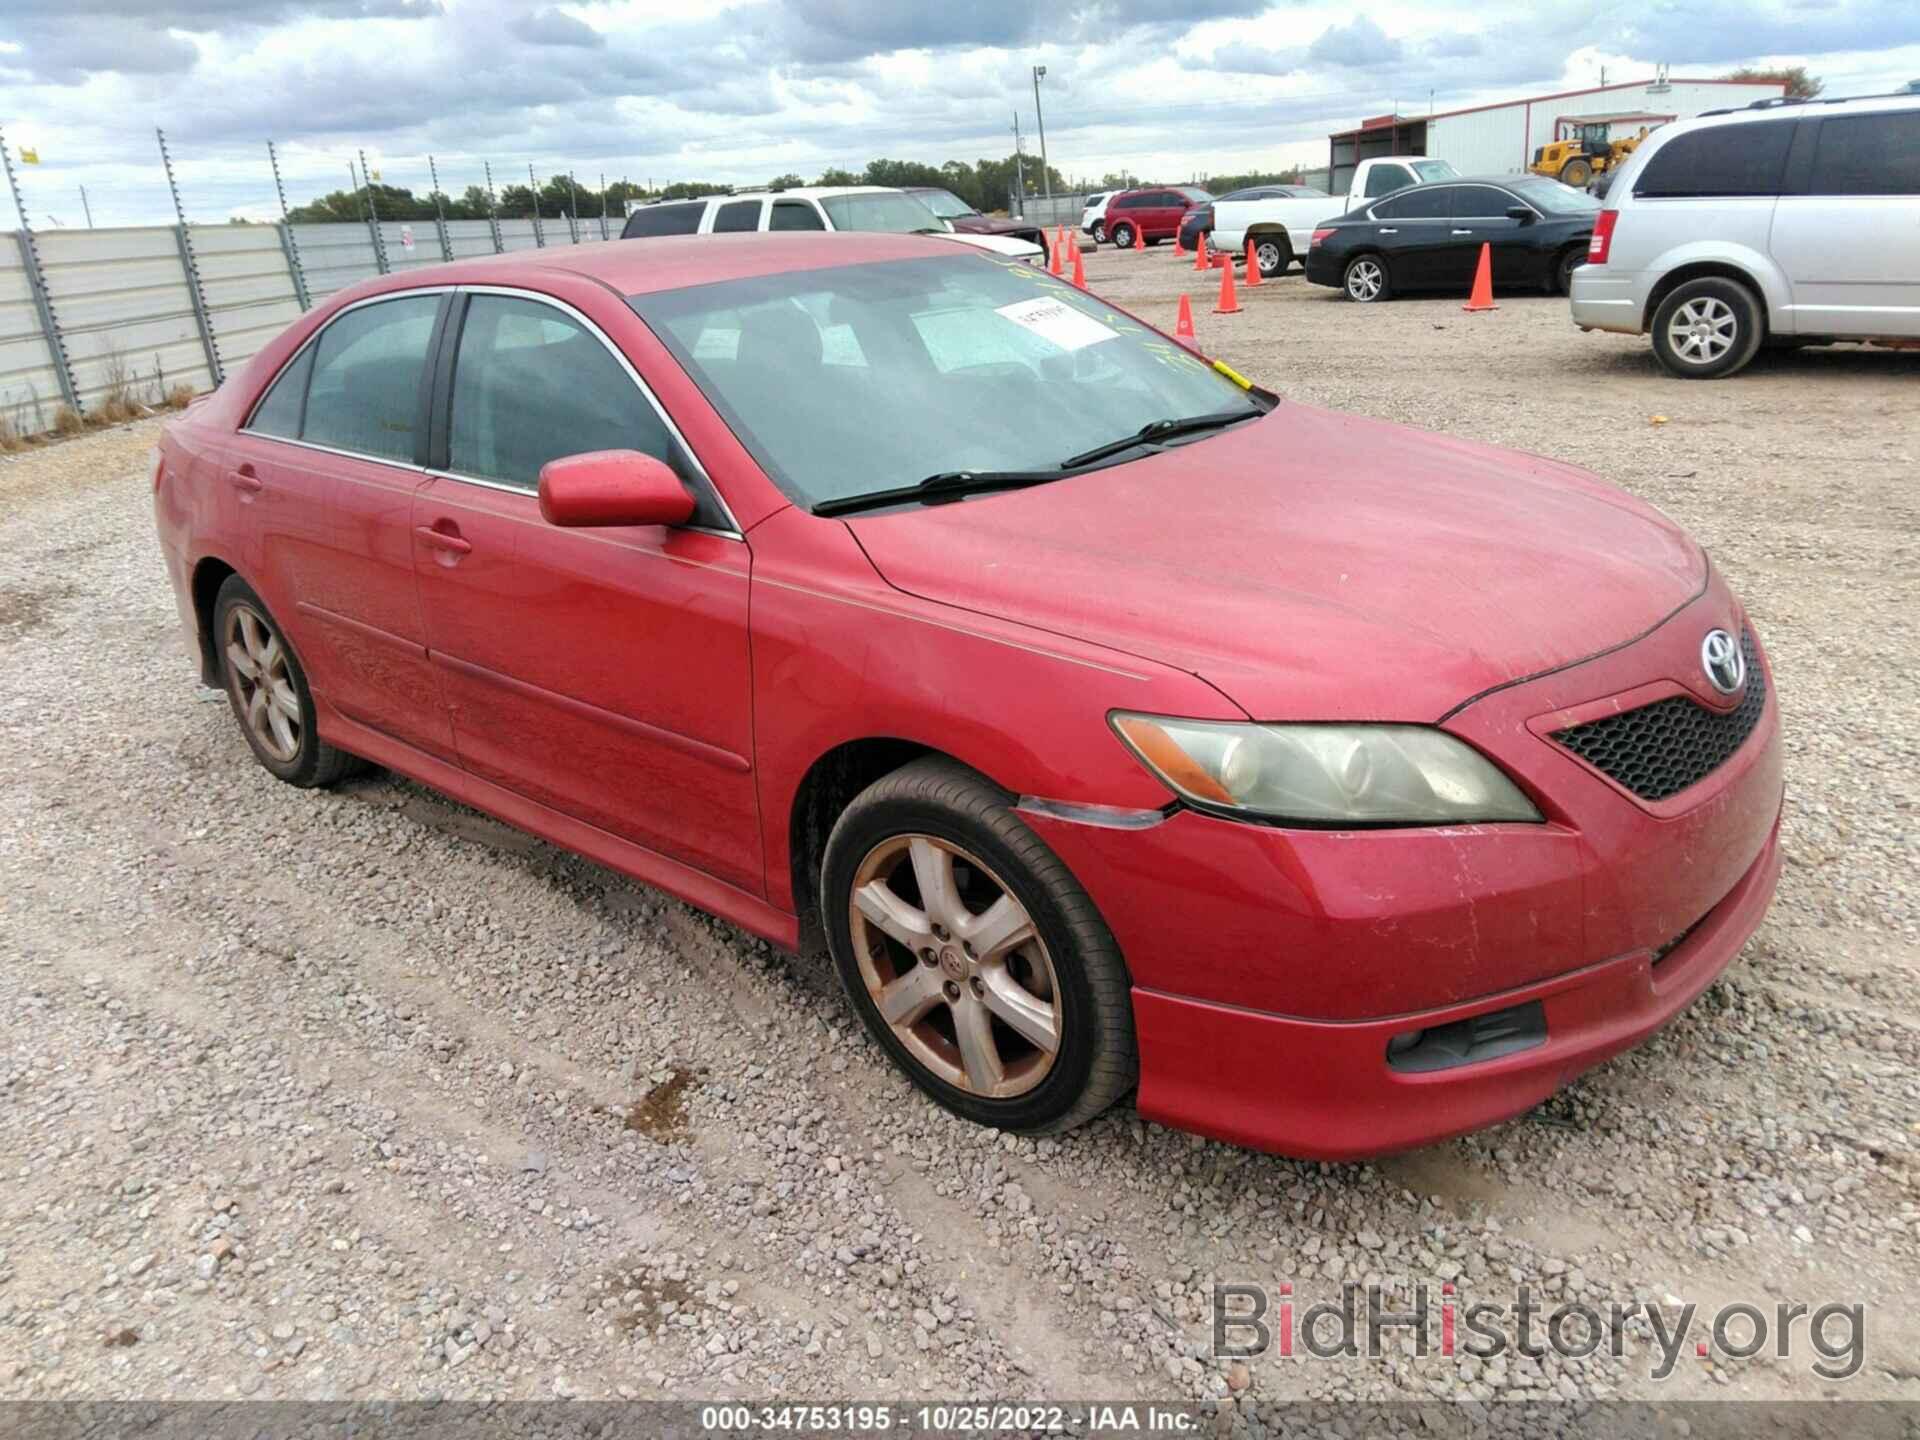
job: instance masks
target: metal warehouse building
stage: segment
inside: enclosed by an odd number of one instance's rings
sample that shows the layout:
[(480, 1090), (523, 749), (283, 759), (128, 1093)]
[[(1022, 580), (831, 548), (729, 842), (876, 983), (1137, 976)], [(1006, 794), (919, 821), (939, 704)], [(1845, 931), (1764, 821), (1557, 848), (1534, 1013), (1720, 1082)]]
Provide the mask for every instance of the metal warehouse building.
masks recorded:
[(1358, 161), (1383, 155), (1412, 154), (1447, 160), (1465, 175), (1524, 172), (1538, 147), (1554, 139), (1560, 119), (1613, 120), (1616, 132), (1694, 116), (1710, 110), (1736, 107), (1785, 94), (1783, 84), (1705, 79), (1659, 79), (1602, 86), (1464, 109), (1418, 118), (1386, 114), (1366, 120), (1356, 129), (1330, 135), (1331, 191), (1344, 194)]

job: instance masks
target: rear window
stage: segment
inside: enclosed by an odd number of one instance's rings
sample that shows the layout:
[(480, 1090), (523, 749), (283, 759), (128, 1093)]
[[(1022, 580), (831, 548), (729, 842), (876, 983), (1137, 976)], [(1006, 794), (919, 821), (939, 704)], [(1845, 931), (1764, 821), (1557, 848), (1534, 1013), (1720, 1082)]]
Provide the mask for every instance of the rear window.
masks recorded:
[(1830, 117), (1821, 122), (1809, 192), (1821, 195), (1920, 195), (1920, 109), (1885, 113)]
[(1747, 124), (1723, 124), (1677, 135), (1656, 151), (1634, 184), (1635, 196), (1663, 198), (1777, 196), (1797, 120)]
[(634, 212), (628, 219), (622, 233), (622, 238), (637, 238), (670, 235), (688, 235), (697, 233), (701, 217), (705, 208), (704, 202), (685, 203), (649, 206)]

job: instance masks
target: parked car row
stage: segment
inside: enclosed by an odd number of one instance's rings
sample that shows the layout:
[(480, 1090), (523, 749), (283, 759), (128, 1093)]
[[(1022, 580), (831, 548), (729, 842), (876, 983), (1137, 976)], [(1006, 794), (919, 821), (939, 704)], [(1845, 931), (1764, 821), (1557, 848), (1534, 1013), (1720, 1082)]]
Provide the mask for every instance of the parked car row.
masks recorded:
[(1045, 260), (1047, 253), (1045, 233), (1037, 226), (980, 215), (948, 191), (931, 188), (910, 190), (873, 186), (837, 186), (709, 196), (681, 201), (661, 201), (633, 207), (622, 230), (621, 239), (751, 232), (866, 232), (940, 235), (1014, 258)]

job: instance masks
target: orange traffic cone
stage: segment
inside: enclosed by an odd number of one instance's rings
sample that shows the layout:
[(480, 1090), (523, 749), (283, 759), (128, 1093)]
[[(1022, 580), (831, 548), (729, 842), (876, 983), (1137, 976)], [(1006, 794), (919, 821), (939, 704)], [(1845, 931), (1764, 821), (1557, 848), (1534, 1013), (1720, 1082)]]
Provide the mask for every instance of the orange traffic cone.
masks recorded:
[(1184, 246), (1177, 228), (1174, 237), (1174, 247), (1173, 252), (1175, 256), (1184, 258), (1189, 253)]
[(1049, 251), (1048, 270), (1054, 276), (1061, 276), (1063, 272), (1063, 253), (1064, 247), (1057, 233), (1053, 244), (1048, 247)]
[(1222, 278), (1219, 297), (1213, 313), (1220, 314), (1238, 313), (1240, 308), (1237, 302), (1232, 264), (1222, 266)]
[(1470, 297), (1462, 309), (1469, 312), (1497, 309), (1492, 293), (1490, 254), (1490, 243), (1483, 242)]
[(1263, 283), (1253, 239), (1249, 238), (1246, 249), (1246, 284), (1250, 287), (1256, 287)]
[(1066, 240), (1064, 228), (1061, 224), (1056, 224), (1055, 245), (1064, 245)]
[(1210, 263), (1205, 231), (1197, 232), (1194, 270), (1203, 271), (1208, 268)]
[(1138, 251), (1144, 251), (1146, 247), (1144, 239), (1144, 232), (1140, 229), (1136, 227), (1134, 231), (1134, 243), (1132, 248)]
[(1189, 295), (1182, 292), (1179, 302), (1175, 333), (1176, 340), (1191, 347), (1197, 348), (1197, 343)]
[(1072, 284), (1085, 291), (1086, 285), (1083, 256), (1076, 245), (1073, 249), (1073, 259)]

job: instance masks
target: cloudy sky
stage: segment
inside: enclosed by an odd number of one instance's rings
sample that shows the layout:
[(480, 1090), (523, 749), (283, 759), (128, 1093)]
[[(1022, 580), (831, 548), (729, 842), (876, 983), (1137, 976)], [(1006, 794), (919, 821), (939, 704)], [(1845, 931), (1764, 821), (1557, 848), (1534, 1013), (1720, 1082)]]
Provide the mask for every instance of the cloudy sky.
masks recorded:
[(1014, 111), (1032, 136), (1031, 64), (1043, 64), (1049, 159), (1071, 178), (1125, 167), (1164, 179), (1326, 161), (1326, 133), (1395, 107), (1409, 114), (1598, 83), (1647, 77), (1663, 61), (1675, 77), (1720, 75), (1742, 63), (1805, 63), (1836, 94), (1883, 92), (1920, 76), (1920, 0), (1447, 0), (1355, 6), (1258, 0), (632, 0), (5, 0), (0, 6), (0, 124), (12, 149), (37, 148), (43, 163), (20, 169), (34, 226), (83, 223), (78, 186), (85, 184), (98, 225), (172, 220), (152, 130), (165, 127), (192, 219), (278, 215), (263, 141), (278, 142), (292, 202), (347, 184), (348, 161), (362, 146), (384, 181), (427, 189), (426, 154), (435, 155), (444, 187), (458, 193), (491, 158), (497, 183), (574, 168), (581, 177), (752, 182), (885, 156), (937, 162), (1008, 154)]

